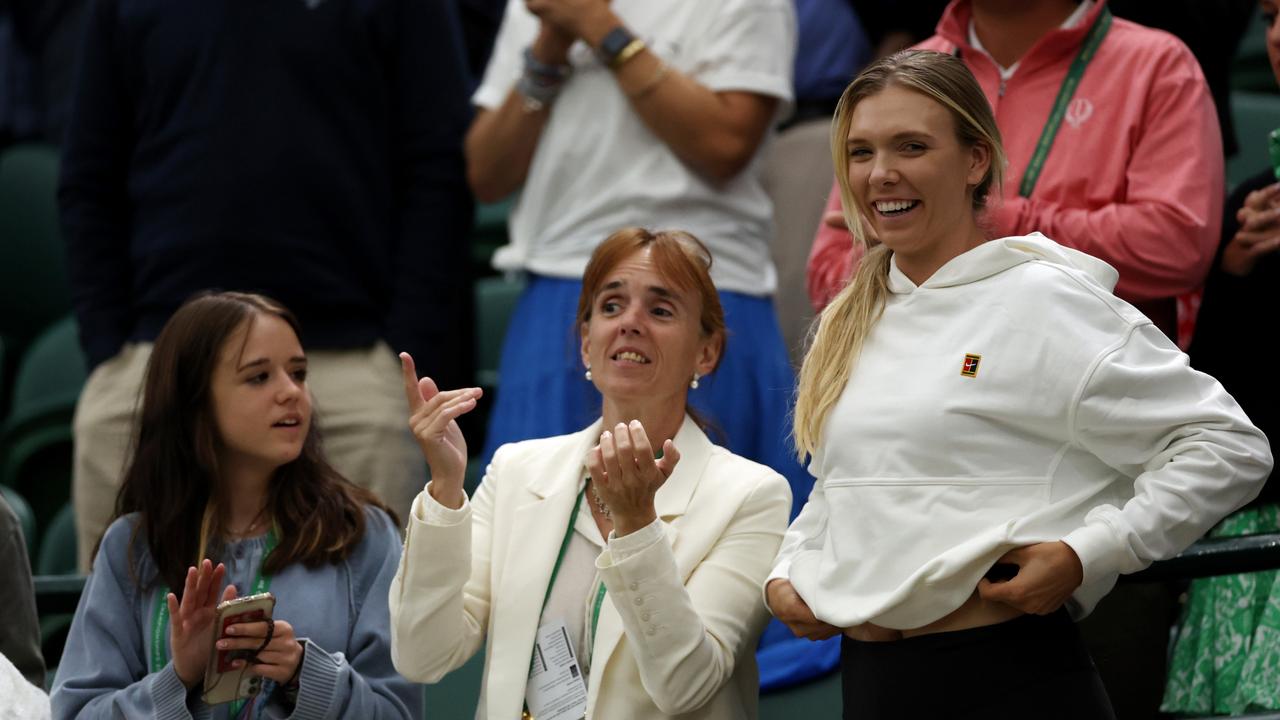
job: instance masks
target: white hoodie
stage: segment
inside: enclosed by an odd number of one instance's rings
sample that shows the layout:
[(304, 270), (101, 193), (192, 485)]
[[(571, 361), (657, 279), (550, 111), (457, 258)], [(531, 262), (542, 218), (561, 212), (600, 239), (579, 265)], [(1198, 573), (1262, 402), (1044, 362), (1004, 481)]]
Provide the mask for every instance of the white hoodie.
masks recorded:
[(809, 470), (818, 478), (811, 496), (786, 535), (771, 578), (788, 578), (819, 619), (842, 628), (869, 622), (895, 629), (917, 628), (958, 609), (996, 559), (1012, 548), (1061, 539), (1073, 548), (1083, 564), (1084, 581), (1068, 604), (1076, 617), (1087, 614), (1118, 578), (1181, 551), (1220, 519), (1257, 495), (1273, 463), (1267, 440), (1215, 379), (1191, 369), (1185, 356), (1137, 310), (1110, 294), (1118, 273), (1106, 263), (1035, 234), (990, 241), (949, 261), (918, 288), (893, 264), (884, 314), (868, 336), (852, 375), (827, 420)]

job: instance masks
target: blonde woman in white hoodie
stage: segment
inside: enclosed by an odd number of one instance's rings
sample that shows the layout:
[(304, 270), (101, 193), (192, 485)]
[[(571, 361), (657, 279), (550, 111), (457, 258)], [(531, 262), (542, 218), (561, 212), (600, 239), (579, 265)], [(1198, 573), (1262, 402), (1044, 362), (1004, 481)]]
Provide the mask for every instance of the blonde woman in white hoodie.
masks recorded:
[[(1112, 709), (1074, 625), (1112, 587), (1118, 577), (1178, 552), (1257, 492), (1272, 466), (1268, 442), (1215, 380), (1189, 368), (1185, 357), (1147, 318), (1111, 293), (1117, 274), (1109, 265), (1036, 234), (989, 240), (980, 216), (1005, 167), (999, 132), (982, 90), (958, 58), (931, 52), (905, 52), (870, 65), (844, 92), (833, 123), (832, 146), (846, 219), (868, 251), (852, 281), (824, 311), (802, 369), (795, 414), (795, 438), (817, 480), (812, 496), (789, 530), (765, 589), (769, 607), (799, 635), (816, 639), (840, 633), (846, 718), (1112, 718)], [(1052, 116), (1041, 142), (1051, 150), (1057, 127)], [(1071, 152), (1064, 132), (1055, 151)]]

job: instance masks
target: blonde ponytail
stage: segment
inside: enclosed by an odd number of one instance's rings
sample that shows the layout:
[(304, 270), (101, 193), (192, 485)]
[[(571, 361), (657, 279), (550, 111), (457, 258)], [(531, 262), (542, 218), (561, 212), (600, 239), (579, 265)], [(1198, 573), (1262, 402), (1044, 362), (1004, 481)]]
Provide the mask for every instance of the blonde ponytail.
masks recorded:
[(827, 416), (843, 392), (865, 339), (881, 315), (888, 292), (887, 279), (891, 254), (886, 246), (878, 245), (867, 251), (852, 280), (832, 301), (820, 315), (800, 372), (794, 416), (794, 439), (801, 461), (818, 447)]

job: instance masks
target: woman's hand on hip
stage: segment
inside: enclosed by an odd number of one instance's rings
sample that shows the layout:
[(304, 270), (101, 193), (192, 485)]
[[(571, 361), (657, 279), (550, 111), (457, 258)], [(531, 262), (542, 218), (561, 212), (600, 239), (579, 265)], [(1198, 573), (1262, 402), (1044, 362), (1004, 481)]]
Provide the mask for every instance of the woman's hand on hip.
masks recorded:
[(445, 391), (439, 390), (430, 378), (417, 378), (413, 358), (407, 353), (401, 353), (402, 375), (410, 412), (409, 425), (431, 469), (431, 495), (443, 505), (456, 509), (462, 507), (467, 455), (466, 442), (455, 419), (473, 409), (483, 392), (479, 387)]
[(233, 667), (242, 668), (248, 662), (251, 673), (270, 679), (284, 686), (296, 677), (304, 656), (304, 648), (297, 639), (291, 624), (284, 620), (276, 619), (268, 621), (257, 621), (234, 624), (227, 627), (224, 637), (217, 642), (218, 651), (247, 650), (255, 652), (251, 660), (236, 660)]
[(601, 435), (599, 445), (589, 452), (587, 462), (595, 491), (609, 509), (614, 526), (614, 536), (624, 536), (653, 522), (657, 518), (653, 500), (658, 490), (674, 470), (681, 456), (671, 440), (664, 441), (662, 458), (656, 460), (649, 440), (640, 422), (634, 419), (629, 425), (621, 423)]
[(209, 559), (204, 559), (198, 566), (188, 568), (181, 603), (172, 591), (165, 597), (170, 617), (170, 640), (173, 656), (174, 669), (186, 687), (191, 688), (202, 682), (210, 653), (210, 645), (219, 596), (224, 600), (234, 599), (236, 593), (235, 586), (229, 586), (220, 593), (219, 588), (225, 575), (225, 567), (221, 563), (214, 567)]
[(832, 637), (841, 633), (841, 629), (817, 619), (807, 604), (797, 593), (788, 579), (776, 578), (766, 585), (766, 597), (769, 608), (775, 617), (785, 624), (797, 636), (816, 641)]
[(1039, 615), (1047, 615), (1059, 609), (1083, 581), (1083, 570), (1081, 562), (1074, 550), (1065, 542), (1057, 541), (1025, 546), (1009, 551), (996, 562), (1018, 566), (1016, 575), (1006, 581), (994, 582), (985, 578), (980, 581), (977, 588), (980, 596), (985, 600), (1004, 603), (1022, 612)]

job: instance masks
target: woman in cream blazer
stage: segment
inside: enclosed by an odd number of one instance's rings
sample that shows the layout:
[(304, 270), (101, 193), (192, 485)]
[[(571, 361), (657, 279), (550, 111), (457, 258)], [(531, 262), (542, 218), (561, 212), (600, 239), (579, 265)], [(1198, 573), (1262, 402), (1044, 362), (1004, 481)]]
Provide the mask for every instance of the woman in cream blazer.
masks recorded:
[[(757, 679), (753, 648), (767, 618), (760, 591), (788, 520), (790, 493), (785, 480), (773, 471), (713, 445), (686, 410), (685, 396), (697, 378), (713, 370), (723, 345), (723, 316), (707, 271), (710, 256), (690, 235), (630, 230), (617, 232), (599, 247), (586, 271), (579, 313), (584, 365), (604, 399), (602, 420), (575, 434), (511, 444), (499, 449), (473, 499), (460, 491), (466, 447), (453, 419), (475, 406), (478, 389), (438, 392), (428, 379), (418, 381), (408, 357), (405, 370), (415, 432), (430, 463), (433, 479), (412, 506), (402, 562), (390, 592), (393, 662), (410, 679), (432, 683), (466, 662), (485, 643), (486, 661), (478, 717), (517, 719), (525, 706), (531, 656), (547, 602), (588, 610), (581, 634), (596, 625), (587, 642), (572, 642), (590, 662), (584, 714), (589, 718), (755, 718)], [(605, 547), (573, 571), (574, 544), (597, 528)], [(590, 610), (604, 588), (594, 624)], [(656, 461), (650, 447), (663, 449)]]

